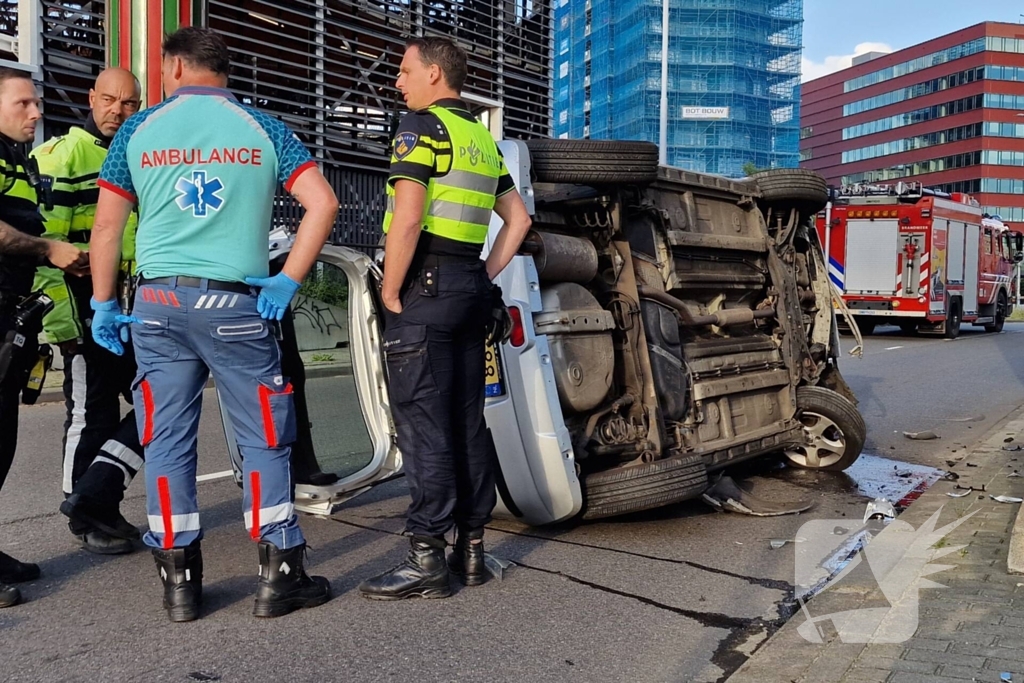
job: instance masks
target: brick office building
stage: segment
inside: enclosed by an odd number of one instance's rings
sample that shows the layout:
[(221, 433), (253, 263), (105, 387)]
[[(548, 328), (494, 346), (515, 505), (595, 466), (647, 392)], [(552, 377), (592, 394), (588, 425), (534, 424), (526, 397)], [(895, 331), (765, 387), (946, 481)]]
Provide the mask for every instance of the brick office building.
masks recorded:
[(821, 172), (832, 185), (913, 181), (949, 192), (967, 192), (976, 197), (989, 213), (998, 214), (1007, 222), (1024, 223), (1024, 25), (986, 22), (889, 54), (868, 54), (857, 59), (852, 67), (803, 84), (801, 106), (801, 166)]

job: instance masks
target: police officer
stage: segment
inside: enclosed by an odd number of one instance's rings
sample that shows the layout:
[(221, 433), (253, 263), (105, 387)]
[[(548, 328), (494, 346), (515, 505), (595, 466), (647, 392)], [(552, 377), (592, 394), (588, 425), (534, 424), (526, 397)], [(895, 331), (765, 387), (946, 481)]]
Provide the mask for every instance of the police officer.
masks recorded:
[[(88, 266), (87, 256), (71, 244), (41, 239), (43, 222), (38, 210), (38, 189), (42, 189), (36, 169), (18, 146), (34, 140), (36, 124), (41, 117), (35, 85), (26, 74), (0, 67), (0, 357), (7, 355), (6, 370), (0, 377), (0, 489), (12, 463), (17, 444), (19, 399), (32, 366), (37, 360), (36, 339), (40, 330), (41, 316), (32, 329), (19, 329), (19, 321), (26, 321), (22, 304), (31, 291), (34, 271), (44, 260), (75, 275), (84, 275)], [(9, 584), (33, 580), (39, 576), (39, 566), (20, 562), (0, 551), (0, 607), (12, 606), (20, 600), (20, 592)]]
[[(359, 591), (367, 598), (390, 600), (412, 597), (441, 598), (450, 595), (449, 568), (469, 586), (485, 582), (482, 535), (495, 503), (495, 461), (483, 417), (485, 381), (485, 321), (491, 319), (493, 287), (491, 281), (512, 259), (530, 227), (530, 218), (488, 130), (475, 119), (459, 95), (467, 74), (466, 54), (446, 38), (416, 38), (408, 43), (397, 84), (411, 112), (403, 119), (394, 138), (387, 198), (385, 260), (381, 295), (386, 310), (384, 340), (392, 412), (412, 498), (406, 523), (412, 546), (402, 565), (362, 583)], [(493, 209), (504, 221), (485, 264), (480, 258)], [(455, 525), (458, 532), (454, 552), (446, 564), (444, 535)]]
[[(196, 445), (203, 389), (212, 370), (244, 461), (244, 520), (258, 548), (260, 571), (254, 615), (269, 618), (325, 603), (331, 596), (327, 579), (308, 576), (304, 569), (305, 541), (294, 511), (289, 456), (296, 429), (291, 385), (282, 372), (275, 328), (330, 233), (339, 206), (334, 193), (299, 140), (279, 120), (240, 104), (226, 88), (230, 63), (227, 46), (216, 31), (186, 27), (167, 37), (163, 45), (162, 78), (167, 100), (132, 117), (118, 130), (100, 174), (100, 196), (90, 244), (94, 291), (92, 332), (97, 344), (121, 354), (123, 326), (130, 321), (138, 368), (134, 391), (137, 421), (145, 452), (149, 530), (143, 539), (152, 549), (164, 587), (164, 603), (171, 621), (191, 621), (199, 617), (202, 588), (201, 526), (196, 496)], [(280, 273), (268, 278), (269, 233), (275, 190), (280, 181), (306, 209), (289, 257)], [(140, 210), (136, 254), (140, 278), (132, 317), (120, 315), (115, 293), (123, 228), (137, 199)]]
[[(131, 347), (120, 358), (94, 343), (86, 322), (92, 315), (88, 304), (92, 295), (91, 279), (66, 276), (53, 268), (41, 268), (36, 275), (35, 288), (43, 290), (54, 302), (54, 309), (44, 319), (45, 340), (62, 349), (66, 408), (63, 463), (63, 491), (66, 499), (59, 508), (69, 519), (70, 530), (86, 550), (100, 554), (130, 554), (141, 534), (118, 512), (123, 493), (144, 462), (133, 411), (121, 418), (121, 396), (131, 401), (131, 385), (136, 369)], [(45, 238), (69, 242), (87, 251), (99, 192), (97, 178), (113, 136), (140, 105), (140, 84), (131, 72), (117, 67), (102, 71), (89, 93), (90, 113), (83, 126), (73, 126), (67, 134), (51, 140), (32, 151), (42, 175), (52, 178), (52, 199), (42, 212), (46, 222)], [(120, 275), (122, 284), (131, 276), (136, 220), (133, 213), (126, 228)], [(129, 293), (131, 287), (119, 286), (119, 292)]]

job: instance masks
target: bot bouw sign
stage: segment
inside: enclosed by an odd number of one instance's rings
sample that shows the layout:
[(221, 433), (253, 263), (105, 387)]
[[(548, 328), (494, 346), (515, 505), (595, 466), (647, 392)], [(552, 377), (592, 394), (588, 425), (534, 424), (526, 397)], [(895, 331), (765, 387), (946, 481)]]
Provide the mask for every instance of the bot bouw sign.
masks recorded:
[(730, 107), (711, 107), (689, 106), (684, 106), (682, 109), (682, 118), (694, 120), (721, 120), (729, 118)]

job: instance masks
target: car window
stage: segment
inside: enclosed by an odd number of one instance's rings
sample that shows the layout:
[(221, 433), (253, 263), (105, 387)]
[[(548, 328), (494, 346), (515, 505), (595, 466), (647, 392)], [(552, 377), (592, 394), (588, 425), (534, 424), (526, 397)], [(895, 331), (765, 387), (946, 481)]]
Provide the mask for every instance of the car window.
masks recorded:
[(355, 473), (367, 466), (372, 459), (373, 448), (358, 400), (350, 353), (349, 318), (349, 284), (345, 272), (332, 264), (318, 262), (303, 282), (293, 304), (293, 317), (296, 341), (306, 377), (304, 393), (314, 453), (322, 471), (345, 477)]

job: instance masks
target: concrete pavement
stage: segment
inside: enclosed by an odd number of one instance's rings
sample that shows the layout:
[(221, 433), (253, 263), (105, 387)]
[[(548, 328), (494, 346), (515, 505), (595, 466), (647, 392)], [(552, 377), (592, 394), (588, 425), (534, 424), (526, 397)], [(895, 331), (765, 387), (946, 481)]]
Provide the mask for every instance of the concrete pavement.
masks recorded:
[[(1012, 530), (1021, 505), (994, 501), (991, 496), (1024, 497), (1024, 478), (1007, 476), (1024, 470), (1024, 451), (1006, 450), (1024, 442), (1024, 411), (1019, 411), (951, 470), (960, 478), (935, 484), (898, 517), (918, 529), (937, 511), (939, 526), (962, 520), (962, 524), (936, 542), (932, 549), (958, 549), (933, 563), (949, 567), (927, 578), (948, 588), (922, 588), (914, 595), (907, 591), (900, 600), (918, 600), (918, 616), (910, 638), (888, 643), (884, 629), (872, 630), (870, 638), (842, 638), (836, 631), (844, 625), (844, 612), (882, 607), (891, 610), (901, 603), (885, 597), (879, 583), (885, 580), (884, 571), (855, 571), (815, 597), (728, 680), (732, 683), (936, 683), (960, 681), (999, 681), (1004, 672), (1014, 680), (1024, 680), (1024, 582), (1006, 570)], [(822, 642), (812, 643), (798, 630), (811, 617), (824, 627)], [(977, 489), (958, 499), (948, 495), (964, 493), (966, 488)]]

